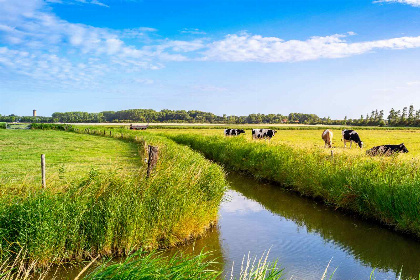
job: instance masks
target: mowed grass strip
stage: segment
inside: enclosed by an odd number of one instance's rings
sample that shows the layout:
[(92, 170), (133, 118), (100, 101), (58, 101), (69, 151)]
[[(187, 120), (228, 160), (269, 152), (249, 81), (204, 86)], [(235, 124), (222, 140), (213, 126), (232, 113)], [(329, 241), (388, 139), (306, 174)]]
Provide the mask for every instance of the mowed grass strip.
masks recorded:
[(40, 155), (45, 153), (47, 168), (47, 179), (59, 177), (73, 180), (85, 175), (87, 171), (92, 168), (100, 170), (123, 170), (127, 172), (132, 172), (139, 168), (141, 164), (136, 144), (131, 142), (120, 141), (116, 139), (100, 137), (95, 137), (90, 135), (70, 133), (62, 131), (42, 130), (0, 130), (0, 184), (7, 182), (18, 184), (23, 181), (40, 182), (41, 175), (40, 160)]

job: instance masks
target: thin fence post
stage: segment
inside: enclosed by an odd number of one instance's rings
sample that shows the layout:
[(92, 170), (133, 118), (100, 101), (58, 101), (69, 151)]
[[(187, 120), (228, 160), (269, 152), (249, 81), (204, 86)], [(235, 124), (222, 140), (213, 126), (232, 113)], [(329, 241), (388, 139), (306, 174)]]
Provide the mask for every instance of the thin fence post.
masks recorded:
[(147, 156), (148, 154), (148, 149), (149, 149), (147, 144), (145, 140), (143, 143), (143, 155)]
[(41, 154), (41, 164), (42, 180), (42, 187), (45, 188), (46, 188), (46, 180), (45, 163), (45, 154)]
[(148, 151), (149, 155), (148, 161), (147, 178), (149, 178), (151, 173), (156, 165), (157, 164), (158, 156), (158, 147), (149, 145), (148, 147)]
[(109, 135), (112, 136), (112, 131), (110, 131)]
[(334, 152), (335, 151), (331, 150), (331, 157), (333, 160), (334, 156)]

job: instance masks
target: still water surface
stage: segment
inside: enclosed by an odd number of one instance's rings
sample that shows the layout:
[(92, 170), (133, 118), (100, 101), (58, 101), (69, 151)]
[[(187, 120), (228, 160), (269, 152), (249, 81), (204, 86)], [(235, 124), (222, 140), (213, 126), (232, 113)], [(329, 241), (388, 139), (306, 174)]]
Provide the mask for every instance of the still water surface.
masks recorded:
[[(202, 249), (211, 250), (219, 262), (214, 268), (222, 270), (229, 276), (234, 266), (234, 275), (238, 275), (243, 257), (248, 254), (259, 257), (270, 248), (269, 260), (278, 259), (280, 265), (285, 271), (286, 279), (305, 280), (320, 279), (331, 260), (327, 276), (335, 272), (332, 279), (370, 279), (371, 272), (375, 269), (375, 279), (397, 279), (402, 268), (402, 279), (419, 279), (420, 263), (420, 242), (359, 218), (336, 211), (310, 199), (304, 198), (294, 193), (269, 184), (264, 184), (242, 175), (231, 173), (228, 177), (230, 187), (220, 208), (218, 226), (212, 230), (204, 237), (191, 244), (169, 250), (164, 255), (170, 255), (181, 250), (187, 253), (199, 253)], [(72, 279), (77, 275), (81, 267), (60, 271), (60, 279)]]
[(234, 272), (239, 273), (243, 255), (260, 256), (270, 248), (269, 260), (278, 259), (281, 266), (285, 269), (286, 279), (320, 279), (331, 260), (327, 275), (334, 273), (333, 279), (369, 279), (373, 270), (376, 279), (397, 279), (402, 268), (402, 279), (419, 279), (420, 263), (420, 242), (358, 218), (334, 210), (312, 200), (301, 197), (294, 193), (269, 184), (264, 184), (242, 175), (233, 173), (228, 176), (230, 190), (226, 193), (227, 201), (222, 203), (219, 214), (219, 226), (205, 237), (181, 250), (189, 252), (199, 252), (203, 247), (214, 252), (215, 257), (219, 258), (221, 268), (229, 275), (234, 262)]

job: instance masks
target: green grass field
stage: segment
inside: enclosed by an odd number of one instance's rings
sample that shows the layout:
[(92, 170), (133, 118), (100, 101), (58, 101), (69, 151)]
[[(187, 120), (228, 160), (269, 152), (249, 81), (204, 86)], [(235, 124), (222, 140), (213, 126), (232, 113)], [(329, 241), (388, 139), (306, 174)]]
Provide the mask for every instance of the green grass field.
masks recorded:
[(420, 236), (420, 173), (418, 172), (420, 165), (418, 149), (419, 143), (417, 132), (409, 131), (363, 130), (359, 133), (367, 148), (381, 144), (398, 144), (404, 141), (410, 152), (407, 154), (400, 154), (390, 157), (379, 156), (371, 157), (365, 154), (366, 148), (361, 149), (357, 147), (343, 148), (339, 136), (341, 131), (335, 131), (336, 137), (334, 141), (334, 157), (331, 157), (330, 149), (324, 147), (324, 143), (321, 138), (322, 130), (281, 130), (271, 141), (259, 140), (252, 140), (250, 131), (238, 137), (223, 137), (223, 130), (173, 130), (153, 131), (154, 132), (201, 152), (207, 157), (232, 169), (246, 172), (258, 178), (269, 180), (295, 190), (305, 195), (320, 199), (335, 207), (353, 211), (367, 218), (375, 219), (398, 230)]
[(0, 133), (0, 185), (11, 184), (18, 185), (23, 182), (36, 184), (41, 181), (40, 154), (46, 154), (47, 172), (49, 182), (54, 184), (56, 180), (60, 177), (61, 180), (72, 180), (85, 176), (86, 172), (93, 168), (104, 171), (107, 170), (121, 170), (125, 172), (133, 172), (139, 168), (141, 164), (136, 143), (109, 138), (93, 137), (89, 135), (70, 133), (62, 131), (22, 130), (6, 130), (2, 129)]
[[(223, 137), (223, 129), (161, 129), (142, 131), (130, 131), (125, 128), (90, 127), (90, 134), (102, 134), (105, 128), (107, 137), (85, 134), (84, 127), (77, 127), (75, 131), (80, 133), (46, 130), (0, 130), (0, 175), (2, 190), (0, 194), (0, 260), (24, 247), (29, 257), (43, 263), (72, 259), (79, 259), (100, 254), (123, 254), (135, 249), (147, 249), (174, 245), (199, 235), (216, 219), (218, 206), (226, 185), (222, 169), (189, 148), (173, 142), (189, 146), (210, 158), (233, 169), (247, 171), (256, 177), (271, 180), (310, 196), (320, 198), (329, 204), (356, 212), (366, 217), (376, 219), (399, 230), (420, 236), (420, 195), (419, 152), (420, 143), (416, 130), (360, 130), (359, 133), (367, 148), (377, 145), (405, 143), (410, 153), (393, 157), (367, 157), (364, 149), (342, 147), (340, 130), (334, 131), (334, 158), (330, 158), (330, 149), (325, 149), (321, 136), (323, 129), (297, 130), (282, 130), (270, 141), (252, 141), (250, 131), (239, 137)], [(149, 180), (145, 179), (144, 143), (160, 146), (160, 158), (156, 171)], [(47, 154), (48, 189), (42, 190), (39, 183), (39, 162), (41, 153)]]
[[(226, 186), (224, 173), (221, 167), (208, 161), (201, 155), (168, 139), (153, 135), (144, 135), (138, 139), (127, 134), (123, 139), (115, 133), (113, 137), (52, 130), (0, 130), (0, 187), (0, 263), (7, 257), (13, 257), (23, 248), (28, 259), (43, 264), (93, 257), (97, 255), (123, 255), (138, 249), (150, 249), (174, 246), (204, 233), (217, 219), (218, 208)], [(159, 146), (159, 160), (151, 176), (146, 179), (145, 145)], [(40, 182), (40, 153), (45, 153), (47, 160), (47, 187), (43, 189)]]
[[(366, 150), (378, 145), (389, 144), (399, 144), (404, 143), (410, 153), (398, 155), (402, 159), (407, 160), (420, 157), (420, 130), (413, 130), (409, 129), (405, 130), (366, 129), (362, 129), (358, 132), (361, 139), (364, 143), (364, 148), (360, 149), (357, 145), (352, 145), (351, 150), (348, 142), (345, 149), (344, 144), (341, 140), (341, 130), (332, 128), (333, 134), (333, 149), (335, 153), (352, 155), (356, 156), (365, 155)], [(286, 130), (278, 130), (278, 132), (270, 141), (260, 140), (252, 140), (252, 133), (251, 129), (245, 129), (246, 133), (237, 137), (246, 139), (248, 141), (266, 142), (272, 145), (282, 145), (282, 144), (301, 149), (322, 151), (326, 154), (330, 154), (330, 149), (324, 149), (324, 141), (320, 138), (325, 128), (317, 129), (315, 127), (309, 130), (300, 129)], [(160, 129), (148, 130), (153, 133), (174, 135), (181, 134), (194, 134), (208, 136), (216, 136), (214, 135), (224, 136), (224, 129)]]

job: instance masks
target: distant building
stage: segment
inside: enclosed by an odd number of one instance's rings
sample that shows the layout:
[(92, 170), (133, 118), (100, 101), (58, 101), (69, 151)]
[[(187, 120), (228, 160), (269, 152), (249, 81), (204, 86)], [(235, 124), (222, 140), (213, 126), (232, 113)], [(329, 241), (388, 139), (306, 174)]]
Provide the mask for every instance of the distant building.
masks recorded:
[(36, 110), (33, 110), (33, 117), (36, 117), (37, 115), (37, 114)]

